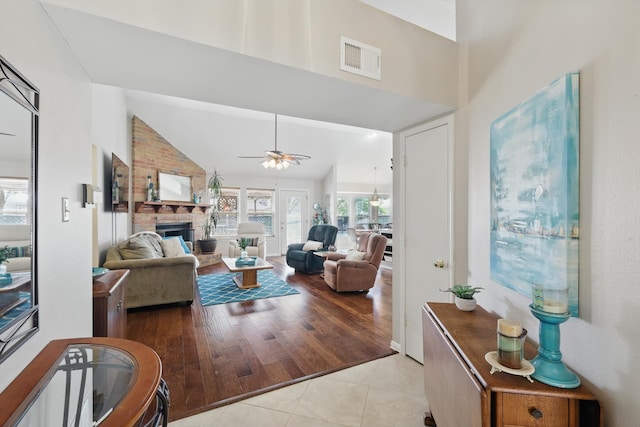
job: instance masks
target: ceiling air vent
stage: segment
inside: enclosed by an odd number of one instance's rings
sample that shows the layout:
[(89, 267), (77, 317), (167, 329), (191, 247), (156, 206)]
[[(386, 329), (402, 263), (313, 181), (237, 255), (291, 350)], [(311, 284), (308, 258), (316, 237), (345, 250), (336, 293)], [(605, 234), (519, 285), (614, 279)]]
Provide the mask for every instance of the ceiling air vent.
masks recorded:
[(341, 37), (341, 45), (340, 70), (349, 72), (371, 78), (381, 80), (381, 50), (358, 41), (352, 40), (345, 37)]

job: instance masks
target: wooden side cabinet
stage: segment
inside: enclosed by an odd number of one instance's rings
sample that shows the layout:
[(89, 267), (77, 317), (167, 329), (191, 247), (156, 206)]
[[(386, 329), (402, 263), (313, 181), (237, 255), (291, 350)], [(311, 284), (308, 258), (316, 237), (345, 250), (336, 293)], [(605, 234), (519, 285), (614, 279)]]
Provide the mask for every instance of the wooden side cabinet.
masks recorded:
[(126, 289), (125, 282), (130, 270), (123, 269), (119, 270), (110, 270), (105, 275), (93, 280), (93, 337), (99, 337), (126, 338), (127, 330), (126, 305)]
[[(533, 384), (524, 377), (511, 375), (503, 372), (490, 373), (491, 367), (484, 358), (486, 353), (496, 350), (497, 342), (496, 336), (497, 318), (479, 306), (472, 312), (459, 311), (454, 304), (440, 303), (428, 303), (423, 306), (423, 339), (425, 392), (430, 408), (431, 419), (425, 417), (425, 425), (433, 425), (433, 421), (440, 427), (600, 427), (604, 425), (602, 408), (594, 395), (583, 386), (573, 389), (551, 387), (535, 380)], [(536, 347), (527, 341), (525, 345), (525, 359), (532, 359), (537, 353)]]

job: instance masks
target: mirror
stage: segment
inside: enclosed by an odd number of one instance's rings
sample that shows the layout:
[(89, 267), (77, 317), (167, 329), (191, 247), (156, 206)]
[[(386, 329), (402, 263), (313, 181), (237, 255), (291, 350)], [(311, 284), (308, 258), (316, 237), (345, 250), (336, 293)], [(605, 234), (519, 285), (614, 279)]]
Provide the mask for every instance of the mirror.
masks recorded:
[(38, 330), (38, 320), (36, 257), (37, 253), (36, 234), (36, 183), (39, 90), (0, 55), (0, 322), (0, 361), (4, 360)]
[(191, 189), (191, 177), (169, 174), (167, 173), (159, 172), (159, 187), (160, 199), (163, 201), (184, 201), (188, 202), (193, 201)]

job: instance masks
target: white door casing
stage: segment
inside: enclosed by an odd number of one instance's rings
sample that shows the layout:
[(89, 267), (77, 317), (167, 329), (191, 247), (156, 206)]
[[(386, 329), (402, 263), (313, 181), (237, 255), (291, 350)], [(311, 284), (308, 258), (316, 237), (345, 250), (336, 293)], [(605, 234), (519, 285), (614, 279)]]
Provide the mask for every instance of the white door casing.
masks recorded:
[(452, 265), (453, 261), (452, 199), (452, 189), (453, 117), (447, 117), (409, 130), (401, 133), (401, 143), (404, 153), (404, 164), (402, 168), (404, 177), (404, 242), (403, 259), (405, 291), (404, 298), (404, 353), (422, 363), (423, 359), (421, 307), (427, 301), (450, 302), (450, 294), (439, 291), (451, 286), (453, 275)]

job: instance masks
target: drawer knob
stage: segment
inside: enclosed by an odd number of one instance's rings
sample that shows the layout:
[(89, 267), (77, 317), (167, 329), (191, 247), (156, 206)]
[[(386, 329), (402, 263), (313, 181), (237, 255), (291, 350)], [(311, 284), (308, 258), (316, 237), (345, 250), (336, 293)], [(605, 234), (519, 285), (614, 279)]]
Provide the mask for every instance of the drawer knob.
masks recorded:
[(531, 408), (529, 412), (530, 412), (531, 416), (536, 419), (539, 419), (543, 417), (543, 412), (536, 408)]
[(120, 300), (117, 305), (116, 310), (118, 312), (120, 312), (122, 308), (122, 300)]

